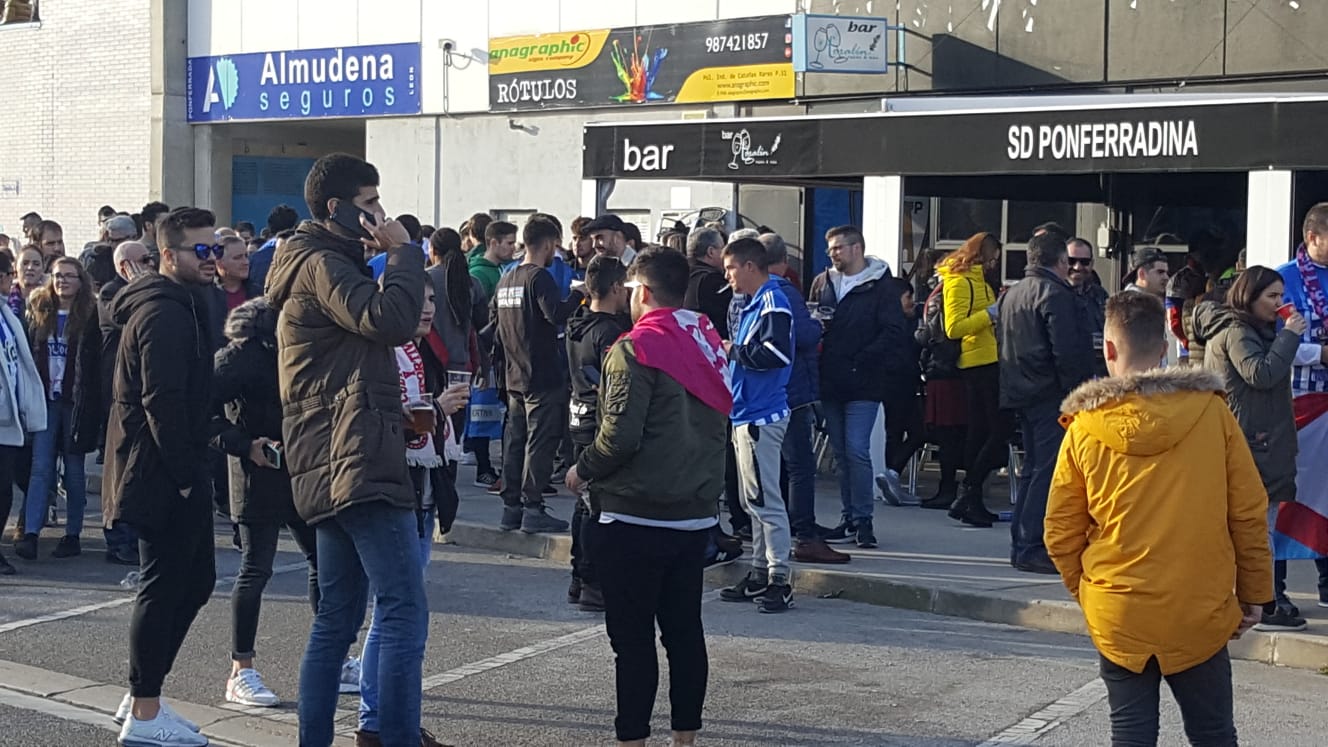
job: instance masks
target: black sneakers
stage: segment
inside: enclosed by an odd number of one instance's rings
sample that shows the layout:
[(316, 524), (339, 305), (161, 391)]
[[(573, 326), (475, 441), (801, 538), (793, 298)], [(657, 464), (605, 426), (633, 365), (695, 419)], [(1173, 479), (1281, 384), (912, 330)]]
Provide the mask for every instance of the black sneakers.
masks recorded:
[(79, 536), (67, 535), (61, 538), (56, 548), (52, 551), (51, 556), (54, 558), (65, 558), (77, 556), (81, 554), (81, 545)]
[(579, 601), (583, 584), (580, 578), (573, 577), (569, 585), (567, 593), (567, 600), (569, 604), (576, 605)]
[(771, 580), (765, 592), (756, 600), (758, 607), (758, 612), (765, 613), (780, 613), (786, 611), (794, 606), (792, 599), (793, 593), (787, 577), (780, 575), (774, 575)]
[(721, 600), (731, 602), (750, 602), (765, 593), (769, 586), (766, 572), (753, 570), (733, 587), (725, 588), (720, 591)]
[(31, 533), (25, 533), (23, 537), (15, 542), (14, 547), (15, 554), (20, 558), (27, 560), (35, 560), (37, 555), (38, 539), (38, 535)]
[(491, 470), (486, 472), (478, 472), (473, 483), (475, 487), (486, 489), (493, 487), (499, 481), (499, 476)]
[(1269, 632), (1291, 632), (1305, 630), (1307, 626), (1307, 621), (1295, 614), (1298, 610), (1279, 607), (1271, 614), (1264, 612), (1259, 623), (1254, 626), (1254, 630)]
[(824, 535), (823, 538), (828, 544), (850, 544), (856, 541), (856, 532), (855, 525), (848, 520), (844, 520), (836, 527)]
[(872, 520), (868, 519), (860, 519), (856, 524), (856, 539), (858, 547), (864, 549), (870, 549), (878, 547), (877, 541), (874, 535)]
[(578, 610), (586, 612), (605, 612), (605, 604), (602, 592), (598, 587), (590, 584), (583, 584), (580, 593), (578, 601)]

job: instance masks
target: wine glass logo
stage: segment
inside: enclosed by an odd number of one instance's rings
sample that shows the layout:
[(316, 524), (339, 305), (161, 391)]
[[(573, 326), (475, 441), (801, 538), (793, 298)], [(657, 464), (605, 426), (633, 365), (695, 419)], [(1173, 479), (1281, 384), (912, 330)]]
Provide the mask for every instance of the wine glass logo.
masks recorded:
[(749, 132), (744, 129), (735, 133), (731, 141), (731, 149), (733, 157), (728, 167), (735, 170), (739, 168), (739, 159), (745, 163), (751, 163), (750, 148), (751, 140)]
[(813, 46), (816, 51), (816, 56), (808, 63), (809, 67), (819, 70), (825, 68), (825, 63), (821, 62), (821, 57), (824, 52), (831, 62), (838, 63), (845, 61), (840, 51), (842, 36), (840, 29), (834, 24), (828, 24), (817, 29), (813, 36)]

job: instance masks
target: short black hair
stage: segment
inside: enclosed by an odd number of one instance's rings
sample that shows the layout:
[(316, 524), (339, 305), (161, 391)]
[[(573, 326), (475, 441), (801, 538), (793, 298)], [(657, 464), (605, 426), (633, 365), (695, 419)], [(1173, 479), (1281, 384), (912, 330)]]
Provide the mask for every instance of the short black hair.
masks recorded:
[(637, 254), (631, 266), (633, 279), (649, 287), (661, 305), (668, 307), (681, 307), (685, 299), (689, 278), (690, 269), (687, 259), (680, 253), (661, 247), (650, 247)]
[(740, 266), (749, 262), (755, 264), (757, 268), (763, 271), (767, 271), (769, 266), (768, 254), (764, 245), (758, 239), (744, 238), (729, 243), (723, 250), (723, 256), (735, 258)]
[(254, 224), (248, 221), (238, 221), (234, 227), (237, 233), (242, 233), (247, 230), (250, 234), (255, 234), (256, 230)]
[(522, 231), (522, 240), (528, 249), (542, 244), (546, 242), (552, 242), (556, 245), (561, 236), (561, 230), (555, 223), (537, 216), (531, 217), (526, 223)]
[(1124, 291), (1109, 297), (1105, 309), (1105, 327), (1119, 333), (1127, 346), (1136, 351), (1144, 351), (1162, 346), (1165, 334), (1165, 312), (1161, 300), (1152, 294), (1132, 291)]
[(0, 251), (0, 274), (7, 274), (14, 271), (14, 257), (7, 251)]
[(283, 203), (272, 208), (267, 217), (267, 228), (270, 234), (274, 235), (282, 231), (295, 228), (299, 220), (299, 215), (293, 207)]
[(1033, 232), (1036, 236), (1039, 232), (1044, 232), (1048, 234), (1054, 234), (1060, 237), (1063, 241), (1067, 240), (1071, 237), (1072, 233), (1055, 221), (1048, 221), (1035, 227)]
[(540, 212), (536, 212), (530, 216), (530, 220), (540, 219), (551, 223), (557, 228), (558, 234), (558, 238), (561, 239), (563, 235), (563, 226), (560, 220), (555, 216), (551, 214)]
[(625, 282), (627, 275), (627, 268), (618, 258), (606, 255), (595, 255), (586, 268), (585, 283), (591, 297), (595, 299), (602, 299), (609, 295), (614, 287)]
[(158, 201), (153, 201), (146, 204), (140, 212), (143, 224), (154, 224), (161, 215), (170, 212), (169, 206), (162, 202)]
[(164, 240), (160, 244), (167, 248), (176, 247), (184, 241), (184, 231), (188, 229), (203, 228), (214, 228), (216, 224), (214, 214), (209, 210), (191, 207), (182, 207), (171, 211), (162, 220), (160, 224)]
[(423, 224), (420, 230), (422, 239), (431, 239), (433, 234), (438, 230), (435, 227), (429, 224)]
[(102, 205), (97, 212), (98, 218), (103, 221), (108, 217), (115, 215), (117, 213), (116, 209), (108, 205)]
[(380, 183), (379, 173), (373, 165), (362, 159), (346, 153), (332, 153), (319, 158), (314, 164), (305, 181), (305, 200), (311, 215), (318, 221), (326, 220), (331, 216), (327, 204), (332, 199), (353, 200), (363, 187), (377, 187)]
[(845, 236), (845, 241), (849, 244), (857, 244), (865, 246), (865, 242), (860, 228), (852, 225), (839, 225), (828, 230), (825, 236), (827, 244), (833, 239), (840, 236)]
[(490, 221), (483, 230), (483, 237), (486, 243), (491, 240), (500, 239), (507, 236), (516, 236), (518, 229), (516, 225), (505, 221)]
[(440, 258), (453, 251), (460, 252), (462, 243), (460, 234), (452, 228), (444, 227), (436, 230), (430, 238), (430, 250), (433, 256)]
[(22, 216), (19, 221), (24, 222), (30, 219), (34, 219), (41, 220), (40, 214), (34, 211), (30, 211)]
[(63, 235), (63, 228), (59, 223), (53, 220), (46, 219), (41, 221), (35, 229), (35, 233), (38, 240), (48, 231), (60, 231)]
[(623, 227), (624, 240), (633, 244), (636, 249), (641, 249), (643, 246), (643, 239), (639, 227), (632, 223), (628, 222), (624, 222)]
[(1045, 233), (1035, 236), (1029, 240), (1027, 251), (1027, 263), (1031, 266), (1046, 268), (1054, 268), (1063, 258), (1068, 256), (1068, 250), (1064, 236), (1050, 230)]
[(419, 220), (416, 216), (407, 213), (397, 216), (396, 219), (406, 230), (412, 241), (418, 243), (421, 239), (421, 224)]

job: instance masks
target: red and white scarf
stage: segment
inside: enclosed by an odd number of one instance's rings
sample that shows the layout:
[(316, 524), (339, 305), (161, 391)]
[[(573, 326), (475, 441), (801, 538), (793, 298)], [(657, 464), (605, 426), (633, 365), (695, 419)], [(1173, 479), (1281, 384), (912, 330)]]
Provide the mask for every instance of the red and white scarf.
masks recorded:
[[(396, 358), (399, 369), (403, 407), (414, 401), (430, 401), (431, 397), (425, 389), (423, 361), (418, 349), (414, 343), (408, 343), (395, 349)], [(432, 433), (417, 435), (407, 443), (407, 461), (410, 467), (434, 468), (444, 466), (444, 458), (438, 454)], [(454, 441), (450, 437), (450, 419), (440, 416), (440, 433), (446, 447)]]

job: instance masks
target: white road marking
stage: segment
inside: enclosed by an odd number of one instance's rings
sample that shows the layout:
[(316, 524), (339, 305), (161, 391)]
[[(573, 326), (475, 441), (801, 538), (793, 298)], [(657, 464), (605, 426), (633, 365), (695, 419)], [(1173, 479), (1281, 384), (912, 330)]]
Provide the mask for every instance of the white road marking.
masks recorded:
[(1086, 684), (993, 736), (977, 747), (997, 747), (1001, 745), (1031, 745), (1043, 736), (1102, 701), (1107, 695), (1105, 683), (1099, 678), (1095, 678)]
[[(40, 624), (68, 619), (107, 609), (112, 609), (133, 603), (135, 599), (134, 593), (125, 596), (105, 601), (10, 622), (0, 625), (0, 634)], [(307, 568), (307, 564), (302, 561), (274, 567), (273, 576)], [(234, 583), (237, 576), (233, 574), (216, 580), (216, 589)]]
[[(99, 728), (118, 734), (121, 729), (109, 719), (109, 714), (56, 700), (37, 697), (0, 687), (0, 704), (24, 710), (42, 713), (66, 721), (74, 722)], [(243, 747), (232, 743), (209, 738), (212, 747)]]

